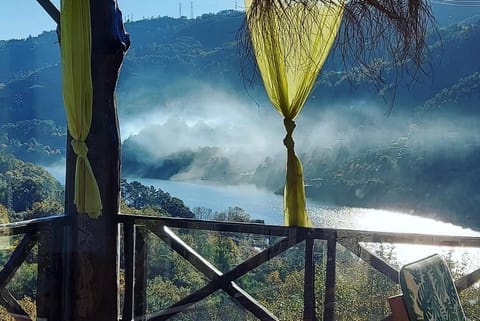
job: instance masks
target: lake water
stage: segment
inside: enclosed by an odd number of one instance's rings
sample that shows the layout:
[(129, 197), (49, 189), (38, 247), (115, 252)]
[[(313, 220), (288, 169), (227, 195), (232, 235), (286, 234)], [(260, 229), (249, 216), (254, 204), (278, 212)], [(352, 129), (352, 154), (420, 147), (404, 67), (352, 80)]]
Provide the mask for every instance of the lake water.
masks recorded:
[[(283, 198), (267, 190), (258, 188), (252, 185), (242, 185), (228, 186), (209, 184), (202, 182), (193, 183), (142, 178), (128, 178), (129, 181), (136, 180), (147, 186), (155, 186), (183, 200), (189, 208), (204, 207), (217, 211), (222, 211), (234, 206), (240, 207), (247, 211), (253, 219), (262, 219), (267, 224), (283, 225)], [(405, 233), (429, 233), (441, 235), (480, 236), (480, 232), (443, 222), (399, 212), (375, 209), (340, 207), (330, 207), (312, 200), (307, 200), (308, 211), (311, 218), (316, 227), (322, 227)], [(452, 256), (456, 261), (469, 260), (467, 272), (470, 272), (480, 267), (480, 249), (439, 247), (435, 246), (396, 244), (394, 250), (397, 258), (402, 264), (425, 257), (434, 253), (445, 253), (452, 252)], [(65, 177), (65, 171), (64, 166), (53, 166), (46, 169), (63, 184)], [(366, 246), (374, 250), (376, 245), (369, 244)]]
[[(243, 185), (227, 186), (208, 184), (203, 182), (195, 183), (169, 181), (143, 178), (139, 179), (132, 178), (128, 181), (136, 180), (147, 186), (154, 186), (168, 192), (172, 195), (181, 199), (191, 208), (202, 207), (210, 208), (215, 211), (221, 211), (234, 206), (240, 207), (247, 211), (253, 219), (262, 219), (267, 224), (283, 225), (283, 198), (269, 191), (250, 185)], [(442, 235), (475, 236), (480, 236), (480, 232), (447, 223), (398, 212), (375, 209), (330, 207), (308, 199), (308, 212), (316, 227), (340, 228), (376, 231), (414, 233), (430, 233)], [(438, 252), (442, 253), (451, 251), (453, 248), (430, 246), (417, 246), (395, 244), (395, 252), (400, 262), (404, 263), (418, 259)], [(472, 249), (462, 248), (453, 250), (453, 257), (459, 260), (467, 258), (472, 262), (472, 269), (480, 267), (480, 249)]]

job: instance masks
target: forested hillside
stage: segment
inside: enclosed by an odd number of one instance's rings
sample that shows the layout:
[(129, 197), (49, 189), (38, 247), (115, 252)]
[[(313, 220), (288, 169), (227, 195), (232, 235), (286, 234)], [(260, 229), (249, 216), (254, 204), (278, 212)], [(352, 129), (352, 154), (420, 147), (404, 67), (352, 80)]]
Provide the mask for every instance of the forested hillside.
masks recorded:
[[(424, 71), (410, 77), (396, 78), (387, 57), (374, 61), (386, 66), (383, 83), (373, 84), (361, 70), (344, 64), (338, 50), (331, 55), (298, 122), (296, 133), (297, 148), (304, 162), (309, 197), (329, 203), (343, 205), (402, 208), (454, 220), (461, 224), (480, 226), (478, 219), (480, 173), (477, 169), (480, 139), (476, 124), (480, 118), (478, 109), (480, 60), (480, 20), (464, 12), (457, 15), (441, 10), (436, 12), (440, 26), (428, 36), (429, 48)], [(258, 77), (251, 84), (252, 66), (241, 58), (244, 52), (238, 45), (238, 34), (244, 19), (243, 12), (226, 11), (193, 19), (164, 17), (126, 23), (132, 42), (120, 75), (117, 98), (123, 137), (123, 169), (125, 175), (184, 180), (209, 180), (227, 184), (250, 183), (275, 191), (280, 190), (284, 179), (283, 131), (278, 116), (272, 112)], [(10, 153), (24, 161), (51, 165), (63, 160), (65, 153), (65, 115), (62, 104), (58, 44), (55, 32), (46, 32), (38, 36), (22, 40), (0, 41), (0, 152)]]

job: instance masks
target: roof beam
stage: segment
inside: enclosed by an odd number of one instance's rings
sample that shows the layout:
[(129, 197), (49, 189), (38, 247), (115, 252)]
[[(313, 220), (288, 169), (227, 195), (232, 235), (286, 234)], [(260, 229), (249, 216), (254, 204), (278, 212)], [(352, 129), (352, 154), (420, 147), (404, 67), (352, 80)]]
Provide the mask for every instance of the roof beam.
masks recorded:
[(48, 14), (57, 24), (58, 26), (60, 23), (60, 12), (54, 4), (49, 0), (37, 0), (37, 1)]

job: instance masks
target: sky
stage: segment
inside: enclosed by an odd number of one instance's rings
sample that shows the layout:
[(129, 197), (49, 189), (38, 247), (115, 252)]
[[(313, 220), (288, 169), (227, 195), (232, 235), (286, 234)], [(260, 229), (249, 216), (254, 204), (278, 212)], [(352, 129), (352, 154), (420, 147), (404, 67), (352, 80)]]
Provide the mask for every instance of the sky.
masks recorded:
[[(0, 0), (0, 40), (15, 39), (20, 39), (40, 34), (41, 32), (55, 29), (55, 24), (51, 18), (47, 15), (35, 0)], [(166, 16), (179, 17), (179, 4), (181, 3), (182, 11), (182, 15), (189, 17), (191, 16), (191, 4), (193, 1), (193, 13), (195, 17), (205, 13), (216, 12), (227, 9), (235, 9), (235, 3), (238, 2), (238, 8), (243, 4), (243, 0), (154, 0), (117, 0), (125, 18), (132, 20), (140, 20), (145, 17), (146, 18), (161, 16)], [(60, 0), (52, 0), (59, 7)]]

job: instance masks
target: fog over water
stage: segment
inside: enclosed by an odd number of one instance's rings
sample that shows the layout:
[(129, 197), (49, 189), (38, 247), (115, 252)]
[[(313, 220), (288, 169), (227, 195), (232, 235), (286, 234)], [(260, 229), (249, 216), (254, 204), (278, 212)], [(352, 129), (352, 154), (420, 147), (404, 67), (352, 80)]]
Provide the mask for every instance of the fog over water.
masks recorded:
[[(244, 93), (235, 93), (203, 84), (197, 90), (193, 90), (171, 100), (159, 101), (150, 101), (147, 109), (144, 100), (138, 112), (133, 104), (120, 103), (120, 118), (122, 138), (125, 144), (147, 163), (158, 162), (170, 155), (184, 151), (198, 151), (205, 147), (214, 148), (216, 156), (228, 159), (232, 168), (238, 173), (253, 170), (267, 158), (277, 159), (280, 163), (284, 162), (285, 150), (282, 142), (285, 132), (281, 116), (266, 101), (258, 105)], [(364, 101), (354, 101), (347, 106), (317, 106), (314, 101), (306, 106), (297, 120), (297, 128), (294, 135), (298, 155), (311, 153), (318, 150), (345, 147), (352, 153), (388, 147), (399, 141), (405, 143), (410, 150), (420, 149), (422, 153), (432, 154), (449, 150), (457, 154), (470, 151), (480, 145), (480, 133), (477, 129), (478, 118), (453, 114), (421, 116), (413, 112), (404, 112), (401, 106), (396, 106), (390, 114), (386, 115), (386, 107), (372, 105)], [(207, 158), (198, 153), (196, 162), (186, 171), (180, 173), (176, 179), (185, 180), (195, 180), (202, 176), (194, 171), (200, 171)]]

